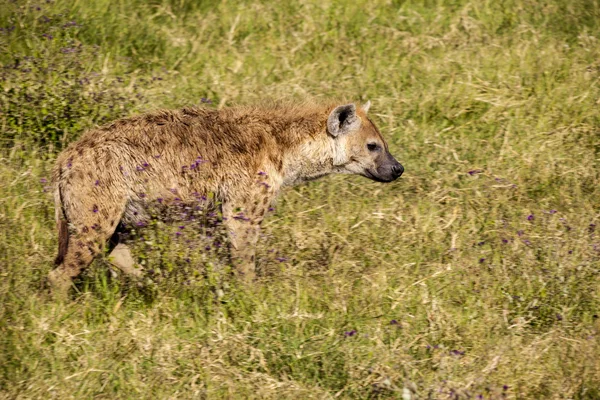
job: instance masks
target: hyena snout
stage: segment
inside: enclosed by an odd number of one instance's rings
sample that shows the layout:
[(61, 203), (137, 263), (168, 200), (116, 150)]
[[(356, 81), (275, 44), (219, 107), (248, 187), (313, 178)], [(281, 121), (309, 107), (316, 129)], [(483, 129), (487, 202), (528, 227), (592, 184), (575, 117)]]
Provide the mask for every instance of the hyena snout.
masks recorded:
[(374, 171), (368, 171), (370, 172), (366, 175), (370, 175), (369, 178), (381, 182), (391, 182), (395, 180), (401, 176), (404, 172), (404, 168), (392, 155), (388, 153), (383, 161), (379, 163)]

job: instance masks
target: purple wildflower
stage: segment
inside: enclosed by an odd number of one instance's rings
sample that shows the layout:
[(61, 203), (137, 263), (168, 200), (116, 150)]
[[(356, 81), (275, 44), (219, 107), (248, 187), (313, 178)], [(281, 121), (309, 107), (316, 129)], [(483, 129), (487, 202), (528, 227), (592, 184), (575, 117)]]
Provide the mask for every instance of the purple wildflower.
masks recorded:
[(481, 241), (476, 244), (479, 246), (483, 246), (485, 243), (485, 241)]
[(556, 214), (557, 212), (557, 210), (553, 209), (548, 212), (551, 214)]
[(96, 213), (98, 212), (98, 206), (94, 204), (92, 210), (95, 214)]
[(506, 244), (510, 241), (508, 239), (504, 238), (502, 239), (502, 243)]
[(556, 314), (556, 318), (558, 321), (562, 321), (563, 319), (562, 315), (558, 313)]
[(175, 188), (171, 188), (173, 189), (169, 189), (170, 192), (174, 194), (177, 194), (177, 189)]
[(471, 176), (478, 174), (484, 171), (481, 170), (479, 169), (476, 169), (468, 171), (468, 174)]
[(524, 242), (523, 243), (527, 245), (528, 246), (532, 245), (530, 244), (532, 243), (528, 240), (526, 239), (522, 241)]
[(153, 156), (157, 159), (161, 157), (160, 153), (159, 155), (155, 155)]
[(98, 186), (99, 186), (100, 182), (99, 180), (95, 180), (95, 184), (93, 185)]
[(529, 221), (533, 221), (535, 218), (533, 214), (529, 214), (531, 215), (528, 215), (527, 220)]
[(41, 35), (43, 36), (41, 37), (44, 37), (49, 40), (53, 40), (53, 36), (50, 34), (46, 33)]
[(272, 211), (271, 212), (275, 210), (273, 207), (269, 207), (268, 210), (268, 211)]
[(351, 337), (357, 334), (357, 331), (355, 330), (352, 330), (344, 332), (344, 336), (349, 337)]
[(175, 233), (176, 237), (180, 237), (182, 234), (183, 233), (178, 231)]
[(67, 161), (67, 165), (66, 163), (67, 168), (69, 168), (69, 170), (72, 166), (72, 160), (70, 157)]
[(524, 231), (522, 230), (518, 230), (517, 233), (518, 236), (522, 236), (524, 233)]
[(275, 259), (275, 260), (281, 263), (287, 261), (287, 258), (283, 257), (278, 257), (276, 258)]
[(45, 184), (47, 183), (47, 179), (45, 178), (41, 178), (40, 181), (40, 183)]
[(147, 225), (145, 221), (137, 221), (136, 224), (136, 226), (141, 227), (145, 227)]
[(484, 258), (480, 258), (479, 261), (479, 263), (484, 263), (486, 259)]
[(461, 356), (465, 354), (465, 351), (453, 350), (451, 352), (452, 355)]
[(390, 324), (393, 325), (397, 325), (400, 323), (396, 320), (394, 319), (390, 321)]
[(201, 98), (201, 102), (204, 103), (208, 104), (212, 104), (212, 100), (208, 98), (203, 98), (205, 97)]
[(156, 199), (159, 204), (162, 204), (163, 200), (163, 198), (158, 198)]
[(259, 170), (258, 175), (262, 176), (266, 176), (267, 174), (267, 173), (263, 171), (260, 171)]
[(568, 253), (569, 254), (573, 254), (573, 250), (569, 250)]

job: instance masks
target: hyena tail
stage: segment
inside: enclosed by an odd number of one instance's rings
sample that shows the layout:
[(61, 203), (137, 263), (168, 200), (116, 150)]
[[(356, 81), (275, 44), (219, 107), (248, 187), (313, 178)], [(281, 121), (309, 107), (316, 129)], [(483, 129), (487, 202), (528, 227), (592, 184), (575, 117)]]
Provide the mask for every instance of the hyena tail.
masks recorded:
[(58, 254), (54, 262), (58, 267), (63, 261), (68, 249), (69, 240), (68, 223), (65, 213), (61, 187), (61, 172), (59, 167), (55, 173), (55, 188), (54, 192), (55, 208), (56, 219), (58, 231)]

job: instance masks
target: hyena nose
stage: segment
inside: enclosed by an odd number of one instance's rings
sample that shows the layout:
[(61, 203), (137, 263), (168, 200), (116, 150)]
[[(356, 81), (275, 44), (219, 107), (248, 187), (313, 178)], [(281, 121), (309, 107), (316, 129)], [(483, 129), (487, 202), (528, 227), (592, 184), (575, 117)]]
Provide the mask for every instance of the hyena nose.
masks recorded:
[(404, 171), (404, 167), (400, 164), (398, 163), (392, 167), (392, 171), (395, 177), (396, 178), (400, 177), (403, 173)]

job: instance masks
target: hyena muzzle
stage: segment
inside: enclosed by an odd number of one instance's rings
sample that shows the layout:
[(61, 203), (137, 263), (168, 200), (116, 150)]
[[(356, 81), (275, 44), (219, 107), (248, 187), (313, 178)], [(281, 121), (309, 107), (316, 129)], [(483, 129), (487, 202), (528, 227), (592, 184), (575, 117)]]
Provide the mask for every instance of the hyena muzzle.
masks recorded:
[[(377, 182), (391, 182), (401, 176), (404, 169), (390, 153), (386, 142), (367, 114), (370, 102), (358, 108), (355, 104), (296, 104), (275, 103), (265, 105), (218, 109), (186, 108), (174, 111), (161, 111), (119, 120), (113, 123), (87, 132), (59, 155), (53, 172), (54, 192), (59, 238), (59, 249), (55, 269), (48, 274), (51, 285), (57, 292), (65, 293), (71, 285), (71, 280), (90, 264), (115, 234), (118, 226), (135, 223), (149, 217), (144, 209), (158, 200), (166, 206), (175, 202), (193, 202), (198, 196), (212, 194), (211, 198), (220, 204), (224, 223), (230, 236), (231, 258), (237, 272), (249, 281), (255, 276), (254, 249), (265, 212), (283, 187), (315, 179), (333, 173), (359, 174)], [(137, 275), (142, 274), (124, 243), (114, 243), (109, 259), (126, 273)], [(242, 210), (244, 218), (235, 218)]]

